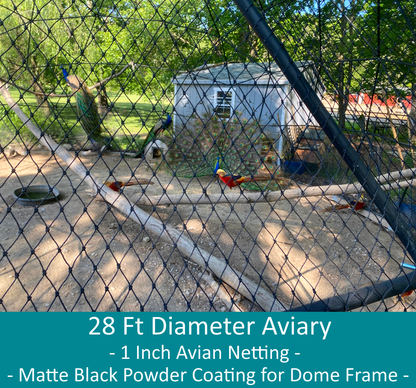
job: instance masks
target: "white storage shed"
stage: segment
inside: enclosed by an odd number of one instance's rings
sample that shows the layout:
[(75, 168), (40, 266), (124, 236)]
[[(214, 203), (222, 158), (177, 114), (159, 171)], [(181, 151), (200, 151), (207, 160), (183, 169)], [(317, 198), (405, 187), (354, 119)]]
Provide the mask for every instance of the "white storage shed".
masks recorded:
[[(177, 75), (172, 81), (175, 87), (174, 102), (174, 119), (173, 123), (175, 132), (186, 126), (192, 125), (192, 120), (216, 116), (224, 121), (234, 116), (238, 116), (248, 121), (254, 121), (274, 143), (274, 149), (281, 154), (285, 140), (295, 141), (293, 134), (297, 134), (306, 128), (318, 126), (308, 109), (304, 106), (279, 67), (274, 63), (227, 63), (229, 64), (208, 65)], [(303, 61), (295, 63), (317, 93), (322, 96), (324, 92), (324, 87), (320, 80), (314, 62)]]

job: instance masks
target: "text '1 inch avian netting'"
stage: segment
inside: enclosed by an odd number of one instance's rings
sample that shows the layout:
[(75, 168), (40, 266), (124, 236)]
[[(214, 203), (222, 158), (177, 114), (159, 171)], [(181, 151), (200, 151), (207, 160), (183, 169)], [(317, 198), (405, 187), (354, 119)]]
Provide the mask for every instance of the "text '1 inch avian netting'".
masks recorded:
[(250, 1), (115, 1), (41, 0), (15, 2), (0, 0), (0, 311), (405, 311), (415, 309), (416, 221), (416, 192), (413, 187), (416, 145), (416, 25), (414, 1)]

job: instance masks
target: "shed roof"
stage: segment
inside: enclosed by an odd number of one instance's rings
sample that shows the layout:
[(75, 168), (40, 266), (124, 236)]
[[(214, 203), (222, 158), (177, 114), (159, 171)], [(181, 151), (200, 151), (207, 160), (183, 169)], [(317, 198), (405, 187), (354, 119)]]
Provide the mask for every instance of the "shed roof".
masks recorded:
[[(225, 84), (229, 85), (236, 84), (273, 84), (278, 85), (287, 84), (288, 81), (281, 70), (275, 62), (268, 62), (266, 63), (228, 63), (215, 65), (205, 65), (188, 72), (177, 75), (172, 81), (175, 84)], [(316, 69), (314, 63), (310, 61), (299, 61), (295, 63), (301, 72), (305, 72), (309, 75), (306, 77), (309, 81), (318, 79)]]

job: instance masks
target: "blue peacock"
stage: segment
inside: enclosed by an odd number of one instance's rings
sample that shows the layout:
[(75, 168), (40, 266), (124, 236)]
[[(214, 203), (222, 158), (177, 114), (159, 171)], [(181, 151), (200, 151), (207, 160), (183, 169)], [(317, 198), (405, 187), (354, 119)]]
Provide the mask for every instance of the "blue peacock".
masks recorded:
[(135, 158), (139, 157), (143, 157), (146, 147), (152, 142), (170, 126), (172, 122), (172, 118), (169, 113), (167, 113), (167, 117), (165, 121), (160, 120), (149, 132), (142, 145), (140, 150), (136, 153)]
[(67, 84), (75, 93), (77, 112), (78, 120), (86, 133), (90, 144), (82, 149), (102, 150), (109, 144), (110, 140), (109, 138), (104, 136), (104, 131), (101, 124), (101, 121), (96, 102), (94, 96), (83, 80), (79, 77), (75, 75), (69, 75), (65, 68), (61, 66), (64, 77)]

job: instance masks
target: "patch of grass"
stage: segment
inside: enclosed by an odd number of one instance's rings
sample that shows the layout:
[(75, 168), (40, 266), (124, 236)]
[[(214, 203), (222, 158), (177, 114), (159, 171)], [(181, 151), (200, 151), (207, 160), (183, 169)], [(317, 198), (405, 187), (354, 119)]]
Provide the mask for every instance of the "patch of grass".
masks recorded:
[[(142, 100), (138, 95), (108, 92), (109, 111), (102, 116), (104, 131), (114, 138), (113, 144), (114, 148), (129, 151), (138, 150), (148, 133), (160, 119), (166, 119), (162, 105)], [(39, 108), (34, 95), (11, 89), (12, 96), (29, 117), (32, 116), (37, 125), (57, 142), (85, 143), (86, 135), (77, 119), (76, 107), (74, 96), (68, 104), (67, 98), (49, 98), (49, 110), (47, 103), (44, 108)], [(19, 137), (24, 138), (24, 144), (34, 142), (34, 138), (26, 128), (21, 128), (22, 123), (5, 105), (5, 101), (1, 98), (1, 102), (5, 107), (3, 111), (3, 119), (0, 123), (0, 135), (9, 142), (19, 142)], [(6, 110), (10, 122), (4, 118)], [(16, 128), (19, 132), (16, 138)]]
[[(139, 96), (132, 94), (120, 94), (108, 92), (110, 110), (109, 114), (104, 118), (104, 127), (111, 135), (115, 137), (116, 148), (120, 148), (124, 150), (131, 151), (138, 150), (141, 146), (148, 133), (160, 119), (165, 119), (166, 115), (161, 105), (146, 101), (140, 100)], [(169, 107), (169, 113), (172, 109)]]

